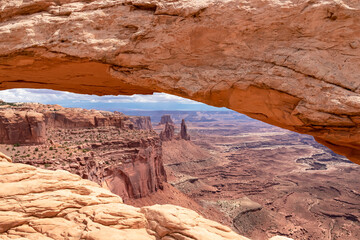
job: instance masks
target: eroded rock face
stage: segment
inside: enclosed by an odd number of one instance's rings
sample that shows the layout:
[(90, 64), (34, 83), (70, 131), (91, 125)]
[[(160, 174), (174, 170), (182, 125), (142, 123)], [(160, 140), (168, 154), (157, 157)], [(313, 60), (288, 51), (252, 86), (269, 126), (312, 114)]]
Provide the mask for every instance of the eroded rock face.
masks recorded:
[(119, 149), (111, 155), (112, 161), (108, 161), (108, 164), (103, 164), (101, 168), (99, 166), (93, 165), (90, 170), (97, 174), (97, 181), (101, 183), (105, 187), (109, 189), (114, 193), (125, 199), (132, 198), (139, 198), (144, 197), (160, 189), (163, 189), (163, 183), (166, 182), (166, 174), (162, 160), (162, 153), (161, 142), (158, 136), (154, 133), (153, 137), (141, 138), (131, 141), (117, 140), (113, 149)]
[(45, 88), (92, 94), (124, 94), (166, 92), (217, 106), (227, 107), (262, 121), (294, 131), (315, 136), (316, 140), (360, 164), (360, 133), (359, 129), (360, 85), (359, 67), (360, 43), (360, 2), (352, 0), (337, 1), (333, 0), (299, 0), (280, 1), (270, 0), (238, 1), (234, 0), (206, 1), (127, 0), (63, 1), (36, 0), (30, 3), (22, 1), (1, 1), (0, 6), (1, 11), (0, 26), (0, 69), (1, 89), (22, 87)]
[(164, 141), (171, 141), (175, 136), (174, 137), (175, 133), (175, 129), (174, 125), (170, 124), (167, 121), (165, 124), (164, 130), (160, 132), (160, 136), (159, 134), (161, 140)]
[(120, 129), (129, 129), (152, 130), (151, 121), (149, 117), (135, 116), (127, 116), (121, 113), (117, 112), (114, 113), (105, 111), (91, 110), (76, 108), (65, 108), (58, 105), (48, 105), (28, 103), (15, 106), (4, 105), (0, 109), (0, 142), (7, 144), (15, 144), (19, 143), (30, 144), (35, 144), (44, 143), (47, 137), (46, 130), (51, 128), (72, 129), (78, 129), (100, 127), (116, 127)]
[(181, 139), (189, 141), (190, 139), (190, 137), (187, 131), (187, 127), (185, 123), (185, 121), (186, 120), (182, 119), (180, 133), (179, 135), (180, 139)]
[(174, 122), (172, 120), (171, 115), (166, 114), (162, 116), (161, 115), (160, 125), (168, 123), (169, 124), (174, 124)]
[(43, 115), (35, 111), (30, 110), (26, 111), (10, 109), (5, 109), (7, 110), (0, 111), (0, 142), (8, 144), (19, 144), (23, 143), (27, 144), (42, 143), (46, 140), (46, 128), (45, 119)]
[(217, 223), (203, 218), (193, 211), (172, 205), (156, 205), (148, 207), (138, 208), (123, 204), (121, 198), (107, 190), (100, 187), (95, 183), (81, 178), (66, 171), (52, 171), (40, 169), (27, 165), (10, 163), (0, 158), (0, 207), (0, 239), (7, 239), (84, 239), (89, 240), (112, 239), (116, 240), (163, 239), (197, 239), (201, 240), (218, 239), (246, 240), (247, 238), (240, 236), (233, 232), (229, 228)]
[(150, 130), (152, 130), (152, 126), (150, 117), (146, 116), (127, 116), (130, 122), (131, 121), (133, 124), (135, 129)]
[(83, 178), (91, 180), (107, 188), (124, 199), (144, 197), (163, 188), (163, 182), (166, 182), (166, 175), (162, 160), (162, 149), (160, 137), (152, 129), (150, 118), (146, 117), (127, 116), (121, 113), (82, 109), (78, 108), (65, 108), (58, 105), (48, 105), (28, 103), (14, 106), (3, 105), (0, 109), (0, 143), (28, 143), (36, 146), (26, 145), (28, 153), (32, 149), (32, 154), (18, 154), (13, 161), (53, 170), (62, 169), (78, 175)]

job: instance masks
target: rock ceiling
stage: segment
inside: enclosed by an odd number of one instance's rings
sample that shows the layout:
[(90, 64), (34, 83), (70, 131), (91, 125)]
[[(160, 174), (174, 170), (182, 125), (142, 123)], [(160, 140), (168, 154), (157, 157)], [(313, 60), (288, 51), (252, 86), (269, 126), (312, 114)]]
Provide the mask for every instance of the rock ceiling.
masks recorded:
[(17, 1), (0, 1), (0, 89), (21, 88), (45, 88), (100, 95), (111, 94), (150, 94), (154, 92), (166, 92), (212, 105), (226, 107), (268, 123), (297, 132), (313, 135), (317, 141), (346, 156), (355, 163), (360, 163), (360, 111), (360, 2), (353, 0), (289, 0), (285, 1), (267, 0), (181, 0), (177, 1), (161, 0), (82, 0), (51, 0)]

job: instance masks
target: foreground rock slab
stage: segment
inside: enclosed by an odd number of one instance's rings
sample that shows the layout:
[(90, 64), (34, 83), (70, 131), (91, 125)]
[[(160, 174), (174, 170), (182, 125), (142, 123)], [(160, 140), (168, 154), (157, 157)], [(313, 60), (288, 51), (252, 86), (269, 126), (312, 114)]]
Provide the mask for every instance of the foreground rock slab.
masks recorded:
[(240, 236), (221, 224), (205, 219), (193, 211), (172, 205), (156, 205), (148, 207), (138, 208), (123, 204), (121, 198), (107, 190), (100, 187), (94, 182), (82, 179), (78, 176), (62, 170), (54, 171), (40, 169), (27, 165), (10, 163), (8, 157), (0, 156), (0, 239), (26, 239), (37, 240), (42, 239), (81, 239), (98, 240), (102, 239), (131, 240), (161, 239), (165, 240), (182, 239), (210, 239), (219, 240), (223, 239), (246, 240), (247, 238)]
[(359, 113), (360, 103), (360, 57), (360, 2), (353, 0), (290, 0), (286, 1), (268, 0), (241, 1), (237, 0), (181, 0), (177, 1), (159, 0), (73, 0), (69, 1), (47, 0), (30, 1), (0, 1), (0, 89), (25, 87), (30, 88), (46, 88), (98, 95), (164, 92), (192, 99), (216, 106), (227, 107), (262, 121), (294, 131), (315, 136), (316, 140), (355, 162), (360, 163), (360, 117)]

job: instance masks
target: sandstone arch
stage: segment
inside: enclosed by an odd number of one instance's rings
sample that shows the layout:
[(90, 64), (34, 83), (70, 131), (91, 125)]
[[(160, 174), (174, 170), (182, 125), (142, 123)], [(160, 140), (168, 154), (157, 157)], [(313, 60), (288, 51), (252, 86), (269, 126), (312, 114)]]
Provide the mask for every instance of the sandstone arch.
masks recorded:
[(192, 99), (216, 106), (224, 106), (265, 122), (298, 132), (313, 135), (316, 140), (360, 165), (360, 79), (360, 2), (353, 0), (289, 0), (285, 1), (267, 0), (242, 1), (236, 0), (60, 0), (13, 1), (7, 0), (0, 3), (0, 89), (23, 87), (36, 88), (47, 88), (99, 95), (165, 92)]

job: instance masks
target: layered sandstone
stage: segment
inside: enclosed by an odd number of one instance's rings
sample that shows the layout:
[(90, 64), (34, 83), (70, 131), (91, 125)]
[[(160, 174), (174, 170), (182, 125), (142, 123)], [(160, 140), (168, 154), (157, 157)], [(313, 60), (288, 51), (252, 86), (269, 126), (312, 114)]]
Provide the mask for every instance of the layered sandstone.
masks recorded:
[[(106, 157), (101, 159), (102, 167), (100, 168), (92, 166), (92, 171), (97, 173), (97, 180), (102, 183), (103, 186), (109, 189), (114, 193), (126, 199), (131, 198), (139, 198), (144, 197), (163, 188), (163, 183), (167, 180), (165, 171), (162, 160), (162, 153), (161, 142), (158, 136), (154, 133), (153, 135), (136, 139), (131, 141), (124, 139), (119, 139), (113, 143), (112, 149), (118, 149), (111, 153), (110, 160), (106, 161)], [(107, 147), (105, 142), (97, 151), (102, 151), (104, 156), (108, 155), (110, 154), (105, 152)]]
[(190, 139), (190, 137), (187, 131), (187, 127), (184, 119), (182, 119), (180, 131), (179, 136), (179, 138), (185, 140), (189, 141)]
[(269, 0), (239, 1), (233, 0), (181, 1), (153, 0), (115, 0), (72, 1), (38, 0), (33, 2), (21, 1), (1, 1), (0, 6), (0, 69), (1, 89), (24, 87), (37, 88), (46, 88), (98, 95), (165, 92), (207, 103), (213, 105), (227, 107), (252, 117), (290, 130), (315, 136), (316, 140), (356, 162), (360, 161), (359, 101), (360, 31), (360, 2), (352, 0), (293, 0), (283, 1)]
[(161, 121), (160, 119), (159, 125), (166, 124), (166, 123), (170, 124), (174, 124), (173, 119), (172, 121), (171, 115), (167, 114), (161, 116)]
[(48, 105), (28, 103), (8, 105), (4, 104), (0, 107), (0, 142), (15, 145), (5, 147), (15, 162), (23, 163), (53, 170), (62, 169), (78, 175), (85, 179), (91, 180), (107, 188), (124, 199), (144, 197), (163, 188), (163, 184), (166, 180), (166, 175), (162, 161), (162, 150), (160, 137), (152, 129), (150, 117), (127, 116), (121, 113), (75, 108), (65, 108), (58, 105)]
[(164, 141), (172, 141), (170, 140), (174, 139), (175, 135), (175, 129), (174, 125), (170, 124), (167, 121), (165, 124), (164, 130), (161, 131), (159, 135), (161, 140)]
[(116, 127), (120, 129), (127, 129), (131, 130), (135, 129), (150, 130), (152, 129), (150, 117), (134, 116), (127, 116), (118, 112), (111, 112), (95, 110), (89, 110), (78, 108), (66, 108), (56, 105), (28, 104), (19, 104), (15, 106), (3, 105), (0, 109), (0, 142), (7, 144), (16, 144), (20, 143), (31, 144), (35, 144), (44, 143), (47, 138), (47, 129), (57, 128), (66, 129), (78, 129), (104, 127)]
[(19, 110), (9, 109), (5, 111), (0, 111), (0, 142), (9, 144), (30, 143), (43, 143), (46, 139), (46, 128), (45, 119), (43, 115), (35, 111), (25, 111)]
[[(63, 108), (63, 110), (58, 110), (60, 113), (53, 118), (52, 124), (57, 127), (52, 128), (48, 127), (46, 134), (48, 138), (41, 144), (37, 144), (18, 146), (16, 145), (7, 147), (13, 158), (14, 162), (24, 163), (35, 166), (53, 170), (62, 169), (78, 175), (85, 179), (91, 180), (110, 190), (124, 199), (144, 197), (163, 188), (163, 183), (166, 182), (166, 175), (162, 160), (162, 148), (161, 141), (158, 135), (153, 131), (124, 127), (124, 123), (128, 123), (132, 127), (132, 122), (122, 121), (128, 117), (121, 115), (115, 114), (118, 120), (113, 123), (119, 123), (119, 127), (115, 126), (103, 125), (99, 126), (100, 121), (90, 121), (100, 117), (94, 118), (90, 111), (79, 109), (77, 110), (78, 116), (63, 114), (67, 109)], [(107, 123), (112, 118), (106, 117), (101, 122), (101, 124)], [(95, 124), (97, 127), (84, 128), (89, 124)], [(11, 129), (18, 127), (15, 123)], [(46, 124), (49, 126), (49, 118), (45, 118), (48, 120)], [(55, 117), (57, 116), (66, 116), (63, 118)], [(85, 116), (80, 117), (80, 112)]]
[(10, 163), (0, 158), (0, 197), (0, 239), (85, 239), (89, 240), (112, 239), (116, 240), (175, 239), (220, 239), (244, 240), (248, 239), (232, 232), (229, 228), (215, 222), (205, 219), (193, 211), (172, 205), (156, 205), (148, 207), (138, 208), (123, 204), (121, 198), (107, 190), (99, 187), (96, 183), (82, 179), (78, 176), (62, 170), (54, 171), (44, 170), (27, 165)]
[(108, 127), (112, 126), (117, 127), (121, 129), (135, 129), (150, 130), (152, 129), (150, 117), (136, 116), (128, 116), (116, 111), (112, 112), (97, 110), (90, 110), (79, 108), (65, 108), (59, 105), (48, 105), (28, 103), (22, 105), (44, 115), (45, 120), (47, 128), (60, 128), (64, 129), (85, 128), (104, 127)]
[(132, 122), (135, 129), (150, 130), (152, 130), (152, 127), (151, 118), (147, 116), (127, 116), (130, 122)]
[(360, 166), (353, 163), (315, 142), (311, 136), (297, 134), (241, 116), (233, 112), (228, 114), (209, 112), (207, 117), (216, 121), (191, 122), (190, 126), (192, 141), (169, 141), (163, 143), (163, 160), (168, 178), (168, 182), (192, 198), (199, 201), (208, 208), (212, 207), (224, 213), (222, 220), (230, 217), (230, 223), (220, 222), (232, 227), (240, 234), (253, 239), (266, 239), (271, 237), (275, 234), (298, 240), (309, 239), (339, 239), (356, 240), (360, 239), (360, 200), (359, 195), (360, 183), (358, 179), (360, 172)]

